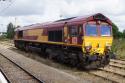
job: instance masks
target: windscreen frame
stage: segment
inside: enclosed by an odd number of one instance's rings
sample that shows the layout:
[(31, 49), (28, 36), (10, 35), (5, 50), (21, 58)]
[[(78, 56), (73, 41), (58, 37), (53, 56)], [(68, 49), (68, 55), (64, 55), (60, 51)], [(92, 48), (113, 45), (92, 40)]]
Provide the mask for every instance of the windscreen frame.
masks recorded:
[[(86, 25), (88, 24), (92, 25), (96, 25), (97, 27), (97, 35), (95, 36), (89, 36), (90, 37), (111, 37), (113, 35), (112, 30), (112, 25), (106, 22), (102, 22), (102, 20), (100, 24), (99, 24), (95, 21), (92, 21), (88, 22), (84, 24), (83, 25), (84, 29), (83, 27), (84, 32), (83, 30), (84, 34), (84, 36), (87, 36), (89, 35), (86, 35)], [(101, 30), (100, 32), (101, 25), (106, 25), (110, 27), (110, 36), (101, 36)]]
[[(110, 36), (108, 37), (112, 36), (112, 27), (109, 25), (100, 25), (99, 32), (100, 30), (100, 36), (105, 37)], [(108, 26), (108, 27), (110, 30), (109, 29), (110, 35), (102, 35), (101, 31), (102, 27), (100, 26)]]
[(84, 28), (84, 36), (90, 36), (90, 35), (86, 35), (86, 26), (89, 25), (96, 25), (96, 32), (97, 32), (96, 36), (92, 36), (92, 34), (91, 37), (95, 37), (98, 36), (98, 26), (95, 21), (93, 21), (85, 23)]

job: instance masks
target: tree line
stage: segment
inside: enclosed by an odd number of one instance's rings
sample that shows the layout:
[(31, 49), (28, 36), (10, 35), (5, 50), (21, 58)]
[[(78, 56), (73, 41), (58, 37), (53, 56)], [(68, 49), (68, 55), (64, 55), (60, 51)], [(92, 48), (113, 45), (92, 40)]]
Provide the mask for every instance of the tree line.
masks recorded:
[[(119, 29), (113, 22), (112, 28), (113, 32), (113, 36), (115, 39), (124, 38), (125, 38), (125, 30), (124, 28), (123, 32), (119, 31)], [(7, 33), (6, 37), (10, 39), (13, 39), (14, 35), (14, 31), (16, 27), (11, 23), (9, 23), (7, 27)]]
[(125, 38), (125, 28), (122, 32), (118, 30), (120, 29), (113, 23), (112, 27), (113, 31), (113, 34), (114, 38), (118, 39), (119, 38)]
[(11, 23), (10, 22), (7, 26), (6, 38), (11, 39), (13, 39), (15, 34), (14, 30), (19, 27), (21, 26), (16, 26), (18, 27), (15, 26)]

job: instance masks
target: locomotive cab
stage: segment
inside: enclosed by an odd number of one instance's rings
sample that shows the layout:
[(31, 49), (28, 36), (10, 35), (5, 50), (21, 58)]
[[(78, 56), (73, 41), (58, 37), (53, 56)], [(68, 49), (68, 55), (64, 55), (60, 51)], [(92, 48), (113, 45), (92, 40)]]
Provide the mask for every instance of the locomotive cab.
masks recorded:
[(95, 54), (102, 55), (106, 55), (104, 54), (111, 50), (112, 42), (113, 39), (112, 34), (112, 29), (111, 25), (107, 24), (109, 23), (101, 22), (100, 24), (96, 24), (96, 22), (90, 22), (86, 24), (85, 27), (85, 31), (83, 39), (84, 39), (83, 44), (83, 51), (87, 53), (90, 53), (91, 55)]
[[(87, 22), (84, 24), (83, 25), (84, 31), (83, 42), (82, 47), (83, 53), (85, 53), (86, 58), (86, 62), (88, 62), (88, 63), (93, 65), (93, 62), (99, 64), (101, 64), (101, 66), (109, 64), (110, 60), (111, 48), (113, 39), (112, 32), (112, 25), (107, 18), (100, 14), (95, 15), (97, 16), (93, 16), (93, 20), (91, 20)], [(99, 60), (99, 63), (98, 62)]]

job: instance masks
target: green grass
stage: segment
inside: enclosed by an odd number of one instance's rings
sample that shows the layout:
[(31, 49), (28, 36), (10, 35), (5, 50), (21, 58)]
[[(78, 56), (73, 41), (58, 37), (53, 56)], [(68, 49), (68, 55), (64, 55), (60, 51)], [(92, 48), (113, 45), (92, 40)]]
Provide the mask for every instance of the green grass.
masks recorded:
[(116, 58), (121, 59), (125, 59), (125, 39), (114, 39), (113, 42), (112, 51), (116, 54)]
[(4, 41), (9, 40), (5, 37), (7, 36), (0, 36), (0, 41)]
[(7, 36), (0, 36), (0, 42), (13, 43), (13, 39), (9, 39), (5, 37)]
[(0, 38), (0, 41), (4, 42), (5, 41), (10, 41), (10, 39), (4, 38)]

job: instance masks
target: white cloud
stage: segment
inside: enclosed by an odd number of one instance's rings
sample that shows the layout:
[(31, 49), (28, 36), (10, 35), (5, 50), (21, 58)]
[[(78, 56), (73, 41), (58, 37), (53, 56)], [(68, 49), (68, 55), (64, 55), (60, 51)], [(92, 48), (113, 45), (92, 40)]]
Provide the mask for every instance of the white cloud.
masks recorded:
[[(124, 6), (125, 1), (123, 0), (51, 0), (53, 1), (47, 0), (15, 0), (15, 2), (7, 9), (2, 13), (0, 13), (0, 24), (2, 24), (6, 25), (10, 22), (16, 23), (15, 22), (15, 16), (17, 19), (17, 23), (22, 26), (31, 24), (36, 23), (40, 23), (42, 22), (56, 20), (62, 18), (74, 16), (79, 16), (92, 14), (100, 12), (102, 13), (111, 19), (119, 28), (121, 30), (125, 29), (124, 25), (125, 19), (125, 4)], [(5, 5), (0, 8), (5, 8), (4, 6), (7, 6), (7, 4)], [(61, 16), (63, 17), (60, 17)]]

